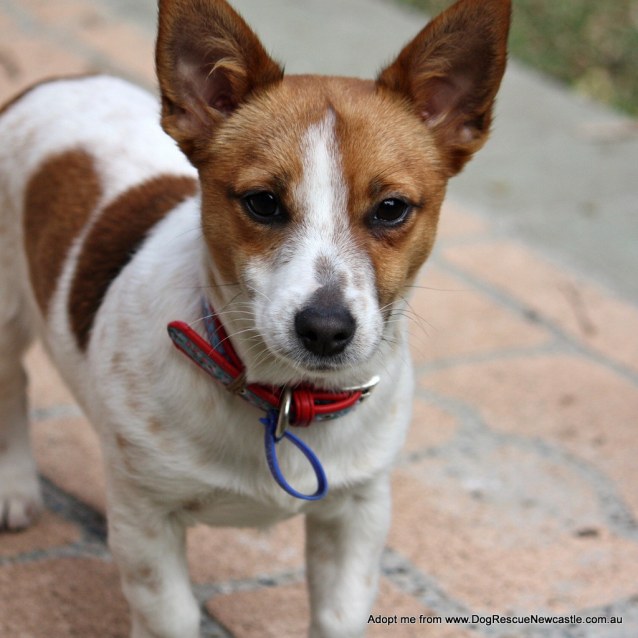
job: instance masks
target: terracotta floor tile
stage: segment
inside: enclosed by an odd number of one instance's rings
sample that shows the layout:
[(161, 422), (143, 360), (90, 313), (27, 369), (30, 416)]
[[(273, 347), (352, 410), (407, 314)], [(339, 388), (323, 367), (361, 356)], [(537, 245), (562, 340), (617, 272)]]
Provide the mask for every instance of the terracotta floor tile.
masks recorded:
[(126, 638), (128, 634), (128, 613), (125, 602), (120, 592), (119, 578), (113, 565), (96, 559), (74, 559), (70, 558), (4, 566), (0, 571), (0, 636), (15, 638)]
[(30, 348), (25, 359), (26, 366), (29, 377), (29, 398), (31, 407), (40, 409), (58, 406), (70, 406), (75, 405), (75, 400), (60, 378), (58, 373), (48, 358), (41, 345), (37, 344)]
[(154, 38), (131, 24), (108, 22), (103, 22), (94, 22), (78, 32), (78, 37), (91, 47), (107, 57), (111, 62), (143, 82), (155, 86), (156, 81), (154, 61)]
[(45, 511), (33, 526), (17, 533), (1, 533), (0, 538), (0, 557), (8, 557), (63, 546), (80, 540), (82, 533), (78, 526), (72, 523), (65, 521), (51, 512)]
[(101, 452), (98, 438), (86, 420), (79, 418), (54, 419), (34, 424), (32, 434), (36, 458), (40, 471), (59, 487), (104, 514), (105, 508), (105, 486)]
[(12, 26), (13, 22), (6, 13), (5, 9), (2, 7), (0, 7), (0, 32), (5, 32)]
[[(41, 39), (35, 36), (29, 36), (15, 30), (10, 33), (0, 32), (0, 55), (4, 61), (0, 70), (0, 104), (11, 98), (20, 91), (35, 83), (47, 78), (78, 73), (84, 73), (94, 70), (91, 63), (50, 42)], [(9, 74), (6, 69), (11, 69)]]
[(154, 66), (153, 37), (132, 25), (119, 21), (117, 16), (110, 14), (101, 7), (79, 0), (67, 0), (63, 3), (54, 4), (47, 0), (25, 0), (24, 5), (36, 19), (59, 34), (65, 34), (70, 38), (105, 56), (114, 64), (130, 74), (138, 76), (140, 80), (154, 83)]
[(442, 445), (454, 437), (458, 428), (458, 422), (452, 415), (424, 400), (416, 398), (413, 404), (413, 415), (411, 424), (403, 451), (410, 452), (422, 451)]
[(455, 397), (474, 406), (494, 429), (535, 438), (544, 438), (583, 458), (604, 472), (615, 481), (619, 491), (638, 517), (638, 465), (635, 460), (638, 447), (638, 389), (618, 375), (587, 360), (566, 356), (542, 356), (459, 366), (434, 374), (425, 380), (426, 386), (443, 394)]
[(624, 364), (638, 372), (638, 308), (613, 297), (597, 287), (571, 276), (541, 258), (527, 248), (510, 241), (501, 241), (468, 246), (451, 247), (444, 251), (445, 258), (474, 276), (482, 278), (513, 296), (541, 315), (552, 320), (571, 335), (593, 349)]
[(292, 520), (276, 526), (270, 530), (262, 531), (246, 529), (213, 528), (198, 526), (189, 531), (189, 560), (193, 581), (206, 583), (252, 578), (262, 575), (275, 573), (302, 568), (304, 563), (304, 540), (303, 517), (298, 517)]
[(305, 584), (300, 583), (283, 587), (271, 587), (253, 591), (242, 592), (216, 597), (207, 603), (207, 608), (213, 616), (232, 632), (234, 638), (298, 638), (305, 635), (309, 622), (309, 609)]
[[(565, 535), (577, 535), (581, 529), (600, 529), (607, 525), (598, 503), (595, 490), (574, 469), (514, 444), (484, 444), (469, 438), (444, 456), (428, 458), (401, 468), (396, 472), (395, 494), (398, 504), (407, 505), (407, 501), (402, 500), (402, 480), (415, 480), (421, 484), (425, 501), (437, 500), (436, 512), (455, 521), (455, 527), (459, 525), (477, 529), (476, 533), (487, 543), (503, 547), (533, 547), (539, 542), (552, 541)], [(413, 533), (413, 529), (403, 526), (401, 522), (404, 512), (397, 506), (393, 528), (394, 538)], [(392, 545), (400, 550), (401, 544)]]
[[(421, 476), (402, 470), (397, 474), (395, 482), (395, 516), (389, 539), (390, 546), (413, 562), (423, 572), (435, 578), (446, 594), (459, 601), (474, 613), (508, 613), (525, 614), (542, 611), (573, 612), (638, 594), (638, 543), (615, 536), (603, 527), (595, 527), (595, 533), (580, 534), (560, 530), (566, 527), (564, 519), (588, 506), (584, 490), (573, 495), (579, 503), (576, 507), (569, 503), (573, 493), (565, 488), (562, 499), (551, 495), (542, 501), (553, 481), (551, 475), (544, 479), (536, 492), (537, 504), (529, 503), (527, 514), (523, 491), (519, 503), (498, 503), (508, 498), (495, 491), (493, 501), (473, 499), (459, 482), (454, 489), (452, 477), (447, 485), (439, 485), (425, 473)], [(565, 478), (565, 471), (555, 466), (555, 485)], [(515, 472), (523, 460), (512, 458), (510, 471)], [(537, 471), (539, 479), (543, 469), (550, 469), (547, 464), (540, 464)], [(561, 500), (567, 513), (560, 511)], [(581, 514), (582, 522), (590, 520)]]
[(445, 240), (463, 238), (470, 236), (481, 235), (489, 230), (489, 225), (487, 220), (471, 212), (464, 209), (453, 201), (446, 201), (443, 205), (440, 216), (438, 231), (438, 237)]
[(443, 359), (482, 354), (492, 351), (513, 348), (533, 347), (548, 341), (549, 334), (534, 324), (518, 317), (512, 312), (497, 304), (459, 279), (433, 267), (426, 269), (417, 281), (418, 285), (410, 302), (409, 329), (414, 359), (418, 364)]
[(41, 23), (43, 27), (49, 27), (55, 30), (65, 29), (72, 30), (93, 25), (106, 19), (104, 12), (94, 3), (90, 3), (83, 0), (64, 0), (64, 2), (53, 3), (48, 0), (20, 0), (21, 9), (28, 11), (34, 19)]
[[(304, 583), (293, 585), (261, 589), (257, 591), (243, 592), (217, 597), (208, 602), (207, 608), (221, 623), (232, 631), (235, 638), (299, 638), (305, 635), (309, 621), (309, 610), (306, 587)], [(432, 613), (410, 596), (402, 593), (387, 580), (382, 579), (378, 599), (372, 612), (372, 616), (417, 616)], [(418, 638), (424, 635), (424, 626), (407, 624), (385, 625), (372, 623), (368, 625), (368, 638), (384, 638), (388, 636), (395, 638)], [(463, 638), (467, 634), (459, 632), (450, 633), (446, 627), (428, 626), (428, 638)]]

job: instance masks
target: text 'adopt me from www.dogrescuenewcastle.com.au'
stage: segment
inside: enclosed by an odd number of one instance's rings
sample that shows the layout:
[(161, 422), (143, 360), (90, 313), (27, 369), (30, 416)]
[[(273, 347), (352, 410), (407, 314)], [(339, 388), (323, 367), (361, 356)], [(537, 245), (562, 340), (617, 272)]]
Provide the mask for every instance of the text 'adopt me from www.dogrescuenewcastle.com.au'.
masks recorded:
[(548, 615), (530, 614), (526, 616), (482, 615), (475, 614), (469, 615), (445, 616), (425, 615), (421, 614), (417, 616), (410, 615), (402, 616), (395, 615), (387, 616), (371, 614), (368, 619), (368, 624), (391, 626), (406, 625), (460, 625), (473, 626), (516, 625), (520, 626), (531, 625), (554, 625), (571, 626), (600, 624), (607, 625), (619, 625), (623, 623), (623, 616), (610, 616)]

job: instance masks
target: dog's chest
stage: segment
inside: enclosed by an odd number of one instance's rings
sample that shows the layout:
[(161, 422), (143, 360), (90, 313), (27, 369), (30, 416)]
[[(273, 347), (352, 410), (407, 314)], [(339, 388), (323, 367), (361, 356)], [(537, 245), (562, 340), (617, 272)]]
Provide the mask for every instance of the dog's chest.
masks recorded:
[[(110, 396), (104, 396), (103, 405), (108, 414), (97, 415), (96, 421), (116, 424), (117, 433), (106, 432), (108, 464), (120, 468), (154, 498), (193, 521), (225, 526), (267, 526), (304, 511), (309, 505), (285, 493), (275, 481), (267, 463), (264, 426), (260, 421), (263, 413), (229, 392), (176, 351), (159, 346), (154, 353), (163, 352), (167, 358), (156, 358), (153, 369), (142, 365), (131, 378), (134, 360), (120, 359), (122, 374), (116, 375), (118, 387), (112, 386)], [(409, 401), (402, 401), (394, 386), (382, 382), (368, 399), (346, 415), (331, 421), (314, 422), (309, 428), (292, 428), (294, 434), (304, 440), (320, 460), (327, 475), (330, 489), (327, 499), (367, 480), (389, 466), (401, 441), (409, 416)], [(306, 458), (286, 439), (276, 446), (281, 469), (288, 482), (301, 493), (312, 494), (317, 488), (316, 477)], [(409, 370), (397, 365), (398, 387), (411, 391)], [(118, 415), (119, 405), (130, 411), (128, 421)], [(137, 361), (145, 361), (146, 354), (138, 352)], [(134, 411), (135, 421), (129, 420)]]

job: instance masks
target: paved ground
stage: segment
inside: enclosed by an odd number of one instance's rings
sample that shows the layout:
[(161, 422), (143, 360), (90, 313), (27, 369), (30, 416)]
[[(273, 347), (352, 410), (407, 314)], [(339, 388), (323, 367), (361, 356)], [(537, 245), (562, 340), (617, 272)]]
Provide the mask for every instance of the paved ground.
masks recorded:
[[(638, 635), (638, 339), (636, 220), (638, 145), (634, 123), (579, 101), (513, 64), (506, 81), (494, 141), (451, 189), (436, 254), (424, 271), (414, 296), (412, 330), (419, 380), (412, 431), (396, 472), (394, 521), (384, 557), (381, 592), (375, 612), (399, 622), (369, 626), (371, 637), (634, 638)], [(113, 565), (105, 546), (102, 478), (95, 436), (37, 347), (28, 355), (32, 376), (33, 434), (49, 509), (39, 525), (26, 533), (0, 537), (0, 638), (124, 638), (128, 616)], [(108, 69), (152, 87), (153, 1), (113, 0), (0, 0), (0, 101), (32, 81), (54, 74)], [(247, 531), (194, 529), (189, 538), (189, 554), (197, 593), (206, 611), (206, 637), (297, 638), (303, 635), (306, 619), (301, 521), (293, 521), (264, 536)], [(371, 74), (421, 25), (414, 15), (374, 0), (242, 0), (237, 3), (288, 69)], [(489, 624), (485, 618), (494, 614), (522, 617), (535, 613), (572, 618), (572, 623)], [(445, 622), (448, 616), (469, 616), (470, 623)]]

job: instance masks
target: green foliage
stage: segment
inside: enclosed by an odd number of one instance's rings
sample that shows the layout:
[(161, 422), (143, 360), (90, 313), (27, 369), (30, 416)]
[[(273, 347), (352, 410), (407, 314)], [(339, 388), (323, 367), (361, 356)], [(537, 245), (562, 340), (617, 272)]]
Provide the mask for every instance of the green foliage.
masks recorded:
[[(634, 115), (638, 115), (638, 0), (513, 0), (514, 17), (510, 39), (510, 51), (513, 56), (538, 69), (568, 84), (578, 91)], [(399, 0), (434, 15), (451, 4), (453, 0)]]

